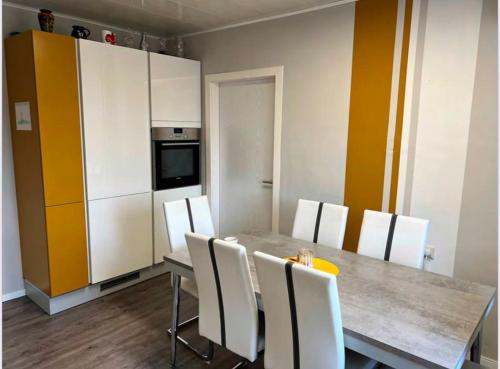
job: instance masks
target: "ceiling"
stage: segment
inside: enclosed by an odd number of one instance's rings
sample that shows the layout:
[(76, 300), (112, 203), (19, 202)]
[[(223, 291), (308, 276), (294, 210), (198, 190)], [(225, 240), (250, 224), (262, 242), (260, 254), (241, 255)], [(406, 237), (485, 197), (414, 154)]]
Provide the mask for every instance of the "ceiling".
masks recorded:
[(127, 29), (142, 31), (159, 36), (179, 35), (207, 30), (284, 14), (291, 12), (299, 11), (345, 1), (346, 0), (63, 0), (12, 0), (8, 2), (35, 8), (48, 8), (55, 12), (91, 20)]

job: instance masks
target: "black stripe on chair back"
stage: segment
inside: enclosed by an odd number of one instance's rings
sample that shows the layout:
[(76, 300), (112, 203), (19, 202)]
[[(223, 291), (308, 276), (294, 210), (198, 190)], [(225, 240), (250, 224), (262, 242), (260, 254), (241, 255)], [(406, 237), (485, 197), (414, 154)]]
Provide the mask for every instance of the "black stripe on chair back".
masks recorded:
[(396, 222), (398, 216), (397, 214), (393, 214), (391, 218), (391, 220), (387, 239), (386, 244), (384, 259), (385, 261), (389, 261), (391, 252), (392, 244)]
[(317, 243), (318, 238), (319, 230), (321, 219), (322, 211), (324, 203), (322, 202), (320, 202), (318, 208), (318, 210), (316, 220), (314, 233), (313, 240), (314, 243)]
[(208, 242), (209, 251), (215, 279), (218, 300), (219, 310), (220, 324), (221, 346), (226, 348), (226, 336), (225, 327), (224, 308), (223, 299), (219, 275), (216, 258), (214, 248), (214, 242), (215, 238), (210, 238)]
[(190, 227), (191, 232), (195, 232), (194, 228), (194, 224), (193, 219), (191, 207), (190, 200), (189, 198), (185, 198), (188, 215), (189, 219)]
[(294, 369), (300, 369), (300, 356), (299, 347), (298, 328), (296, 307), (295, 296), (293, 281), (292, 271), (293, 263), (288, 261), (285, 265), (285, 270), (289, 301), (291, 321), (293, 345), (293, 357)]

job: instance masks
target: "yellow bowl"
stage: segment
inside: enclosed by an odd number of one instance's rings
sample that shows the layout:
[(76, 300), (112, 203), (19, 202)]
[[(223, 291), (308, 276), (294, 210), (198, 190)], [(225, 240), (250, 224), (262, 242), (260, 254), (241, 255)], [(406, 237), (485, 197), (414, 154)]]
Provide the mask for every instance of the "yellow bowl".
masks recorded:
[[(319, 258), (313, 258), (313, 268), (317, 270), (320, 270), (337, 276), (341, 273), (340, 272), (339, 268), (334, 264), (326, 260)], [(291, 256), (283, 258), (288, 261), (297, 262), (297, 257), (295, 256)]]

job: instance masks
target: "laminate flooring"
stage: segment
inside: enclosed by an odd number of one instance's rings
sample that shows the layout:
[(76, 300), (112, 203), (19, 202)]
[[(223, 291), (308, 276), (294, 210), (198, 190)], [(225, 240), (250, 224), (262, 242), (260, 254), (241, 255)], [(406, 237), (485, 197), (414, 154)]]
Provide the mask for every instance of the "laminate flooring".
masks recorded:
[[(72, 368), (81, 369), (170, 368), (170, 339), (165, 330), (170, 326), (170, 316), (172, 292), (169, 273), (51, 316), (48, 315), (26, 297), (13, 300), (3, 303), (3, 369), (68, 369)], [(177, 369), (185, 369), (231, 368), (239, 361), (239, 357), (216, 345), (214, 359), (209, 366), (184, 347), (178, 344)], [(189, 295), (181, 292), (181, 320), (197, 315), (197, 301)], [(182, 334), (196, 344), (205, 349), (207, 345), (206, 341), (197, 335), (197, 323), (182, 330)], [(250, 368), (263, 368), (262, 356)]]

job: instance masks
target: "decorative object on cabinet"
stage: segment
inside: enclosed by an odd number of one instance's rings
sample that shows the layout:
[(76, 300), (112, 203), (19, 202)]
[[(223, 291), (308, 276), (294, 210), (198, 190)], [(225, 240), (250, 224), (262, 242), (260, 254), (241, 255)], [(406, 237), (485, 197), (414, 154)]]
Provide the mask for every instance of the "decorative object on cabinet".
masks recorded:
[(147, 36), (145, 32), (144, 31), (141, 35), (140, 46), (139, 45), (140, 50), (142, 50), (147, 51), (149, 46), (149, 45), (147, 41)]
[(40, 9), (40, 11), (38, 14), (38, 18), (40, 27), (42, 31), (49, 32), (53, 32), (54, 24), (54, 15), (53, 15), (51, 10), (45, 9)]
[(124, 37), (123, 39), (124, 45), (125, 46), (129, 48), (133, 48), (135, 43), (135, 39), (133, 34), (131, 33), (127, 33)]
[(178, 37), (177, 36), (176, 43), (176, 52), (178, 57), (184, 57), (184, 42), (182, 38)]
[(71, 36), (78, 39), (80, 38), (84, 39), (88, 39), (88, 38), (90, 35), (90, 30), (82, 26), (77, 25), (73, 25), (72, 27), (73, 29), (71, 33)]
[(160, 38), (159, 42), (160, 46), (160, 50), (157, 52), (160, 54), (166, 55), (167, 53), (167, 39), (165, 38)]
[[(88, 273), (86, 227), (84, 199), (77, 63), (75, 41), (72, 37), (39, 31), (28, 31), (5, 40), (5, 57), (15, 174), (23, 275), (28, 296), (34, 291), (48, 299), (88, 286)], [(30, 122), (20, 124), (19, 119)]]
[(117, 41), (117, 38), (115, 33), (111, 31), (107, 30), (102, 30), (102, 39), (105, 44), (108, 44), (115, 45)]

